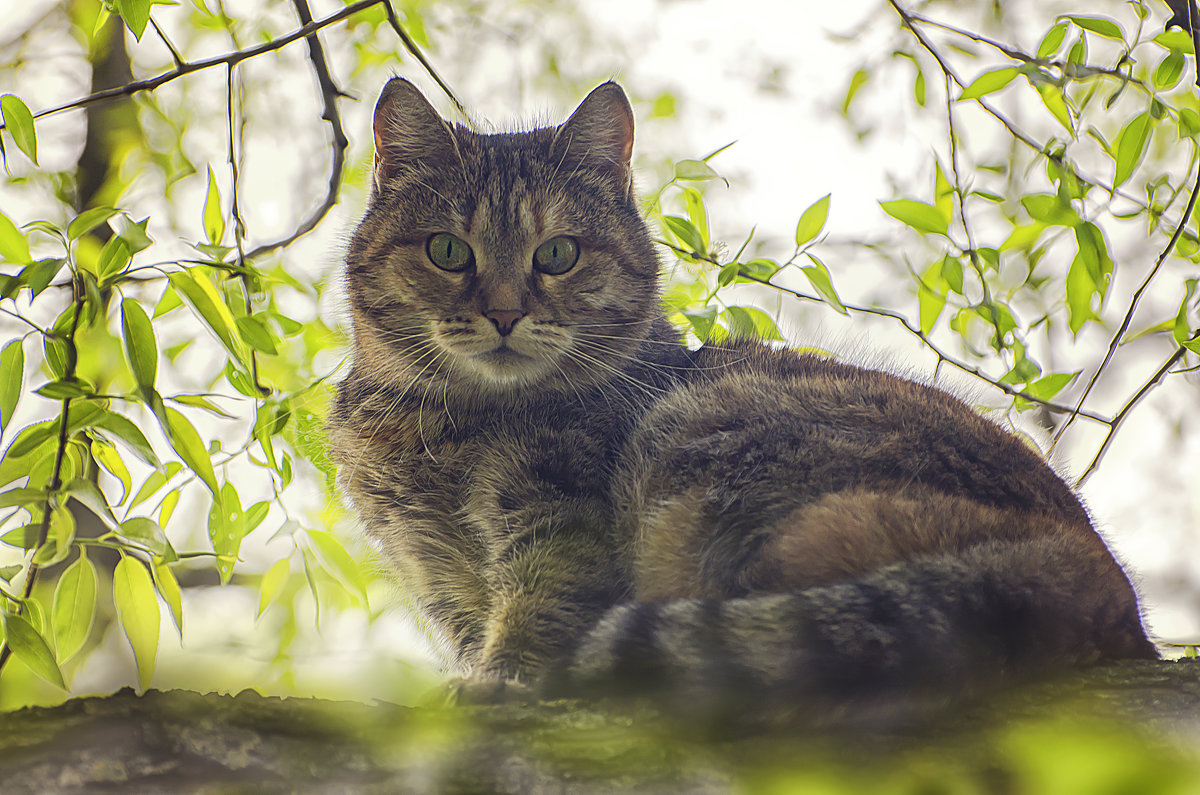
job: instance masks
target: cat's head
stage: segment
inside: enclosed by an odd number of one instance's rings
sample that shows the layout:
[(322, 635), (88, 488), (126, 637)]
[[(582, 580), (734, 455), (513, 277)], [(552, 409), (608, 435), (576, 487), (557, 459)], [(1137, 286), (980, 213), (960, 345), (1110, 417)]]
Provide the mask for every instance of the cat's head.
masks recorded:
[(371, 205), (351, 241), (347, 274), (355, 331), (356, 366), (374, 377), (408, 386), (431, 381), (453, 392), (483, 396), (533, 394), (546, 390), (568, 391), (612, 378), (647, 332), (658, 309), (657, 258), (632, 193), (630, 160), (634, 121), (624, 90), (610, 81), (592, 91), (568, 120), (559, 126), (514, 133), (480, 134), (445, 122), (412, 84), (396, 77), (386, 85), (374, 113), (375, 165)]

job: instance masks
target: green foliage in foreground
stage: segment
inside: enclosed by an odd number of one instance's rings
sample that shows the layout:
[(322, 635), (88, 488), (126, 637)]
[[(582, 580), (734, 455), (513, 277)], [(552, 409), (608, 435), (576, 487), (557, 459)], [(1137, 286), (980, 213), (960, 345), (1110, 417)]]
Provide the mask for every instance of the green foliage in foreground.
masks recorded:
[[(109, 135), (100, 188), (82, 204), (69, 175), (45, 167), (58, 143), (42, 133), (66, 109), (92, 106), (86, 99), (53, 109), (38, 96), (0, 96), (8, 197), (0, 214), (0, 488), (1, 704), (63, 699), (76, 674), (116, 627), (132, 652), (141, 688), (151, 683), (165, 627), (184, 628), (188, 584), (234, 584), (254, 590), (257, 614), (272, 616), (271, 680), (285, 688), (293, 678), (291, 645), (308, 623), (356, 609), (373, 618), (372, 593), (380, 590), (329, 528), (338, 516), (320, 430), (330, 383), (346, 346), (321, 309), (327, 285), (284, 256), (342, 194), (346, 174), (361, 173), (370, 154), (364, 131), (352, 129), (348, 166), (335, 86), (320, 47), (310, 47), (307, 65), (318, 79), (333, 152), (325, 204), (281, 238), (250, 248), (240, 178), (248, 129), (265, 124), (276, 148), (292, 139), (284, 122), (253, 110), (255, 94), (271, 88), (242, 72), (247, 63), (281, 58), (308, 6), (294, 1), (297, 18), (232, 16), (210, 3), (153, 9), (148, 1), (80, 2), (61, 12), (94, 66), (108, 47), (127, 47), (169, 80), (130, 89), (124, 116), (92, 117)], [(1162, 31), (1163, 8), (1148, 2), (1104, 4), (1106, 15), (1049, 17), (1038, 40), (1020, 44), (947, 28), (891, 2), (867, 24), (893, 30), (895, 42), (851, 75), (841, 105), (848, 123), (865, 136), (881, 117), (900, 114), (938, 131), (939, 140), (911, 156), (930, 159), (926, 185), (879, 200), (880, 216), (849, 241), (827, 232), (839, 196), (814, 185), (794, 226), (759, 243), (752, 228), (726, 246), (709, 214), (721, 152), (674, 162), (664, 185), (646, 200), (671, 262), (670, 315), (695, 343), (741, 334), (782, 341), (779, 323), (806, 303), (828, 308), (830, 318), (875, 316), (904, 329), (937, 357), (989, 384), (1012, 411), (1032, 410), (1057, 439), (1078, 419), (1107, 429), (1089, 473), (1140, 398), (1165, 378), (1192, 378), (1198, 356), (1196, 276), (1200, 241), (1190, 228), (1200, 117), (1191, 38), (1179, 30)], [(352, 56), (354, 88), (371, 97), (391, 64), (427, 70), (417, 52), (431, 48), (419, 4), (362, 0), (316, 23)], [(1102, 415), (1089, 402), (1094, 383), (1118, 369), (1118, 349), (1136, 338), (1160, 356), (1162, 365), (1139, 379), (1119, 413)], [(896, 288), (855, 302), (842, 295), (849, 265), (868, 257)], [(974, 150), (960, 133), (968, 118), (1006, 139), (1004, 148)], [(192, 79), (223, 70), (229, 79), (218, 114)], [(206, 159), (193, 156), (193, 130), (224, 142)], [(1153, 280), (1168, 293), (1134, 317), (1142, 291)], [(782, 772), (755, 781), (766, 791), (808, 774)], [(916, 786), (908, 778), (875, 780), (881, 791)], [(1113, 277), (1127, 268), (1132, 275), (1119, 295)], [(18, 75), (31, 53), (0, 68)], [(227, 55), (207, 61), (191, 52), (212, 53), (215, 42)], [(1039, 770), (1037, 743), (1028, 748), (1030, 771)]]

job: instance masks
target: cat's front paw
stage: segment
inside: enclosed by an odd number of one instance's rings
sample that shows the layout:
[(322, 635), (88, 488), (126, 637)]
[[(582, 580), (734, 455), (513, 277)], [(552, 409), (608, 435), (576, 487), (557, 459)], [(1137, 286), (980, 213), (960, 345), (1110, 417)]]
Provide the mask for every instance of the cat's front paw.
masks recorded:
[(527, 703), (537, 700), (532, 688), (524, 683), (514, 679), (468, 678), (459, 678), (450, 681), (440, 688), (435, 701), (442, 706), (484, 706), (502, 704)]

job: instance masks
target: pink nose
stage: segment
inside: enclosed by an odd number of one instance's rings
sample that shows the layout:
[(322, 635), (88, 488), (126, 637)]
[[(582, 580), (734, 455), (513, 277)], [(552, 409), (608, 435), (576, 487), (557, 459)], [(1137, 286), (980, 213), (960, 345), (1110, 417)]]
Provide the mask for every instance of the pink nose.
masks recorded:
[(494, 324), (498, 331), (503, 336), (510, 334), (517, 321), (524, 317), (525, 313), (519, 310), (492, 310), (485, 313), (485, 316)]

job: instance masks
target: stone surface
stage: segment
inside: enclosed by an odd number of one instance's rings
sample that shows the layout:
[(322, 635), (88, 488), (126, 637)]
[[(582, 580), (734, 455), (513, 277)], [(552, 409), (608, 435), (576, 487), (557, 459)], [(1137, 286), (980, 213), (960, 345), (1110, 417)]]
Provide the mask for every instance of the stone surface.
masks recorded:
[[(833, 726), (775, 725), (734, 733), (667, 721), (648, 708), (560, 702), (434, 709), (262, 697), (249, 691), (233, 696), (175, 691), (75, 699), (55, 708), (25, 709), (0, 719), (0, 790), (6, 793), (85, 792), (498, 792), (523, 793), (788, 791), (819, 783), (824, 792), (836, 793), (929, 782), (966, 781), (981, 792), (1025, 792), (1066, 752), (1042, 751), (1058, 741), (1104, 762), (1105, 782), (1122, 775), (1135, 777), (1141, 792), (1168, 792), (1175, 782), (1200, 778), (1200, 661), (1122, 663), (998, 693), (967, 707), (915, 712), (909, 720), (835, 721)], [(1078, 775), (1098, 775), (1094, 759)], [(1109, 771), (1121, 755), (1119, 772)]]

